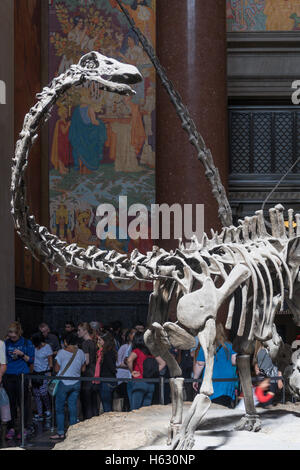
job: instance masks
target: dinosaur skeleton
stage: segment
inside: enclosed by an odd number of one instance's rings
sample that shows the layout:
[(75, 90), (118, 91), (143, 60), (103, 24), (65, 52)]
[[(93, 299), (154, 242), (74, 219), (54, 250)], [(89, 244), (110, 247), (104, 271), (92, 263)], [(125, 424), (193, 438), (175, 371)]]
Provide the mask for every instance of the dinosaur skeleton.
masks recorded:
[[(100, 89), (121, 94), (131, 94), (135, 92), (129, 86), (141, 80), (141, 75), (135, 67), (108, 58), (96, 52), (92, 52), (82, 57), (79, 63), (55, 79), (38, 96), (38, 102), (25, 117), (23, 128), (16, 146), (12, 172), (12, 213), (17, 231), (24, 243), (34, 256), (42, 262), (48, 270), (52, 266), (58, 271), (68, 270), (78, 275), (90, 275), (98, 279), (109, 278), (116, 280), (137, 280), (153, 282), (154, 288), (149, 300), (148, 328), (145, 334), (145, 341), (151, 352), (156, 356), (160, 355), (167, 363), (171, 375), (172, 415), (169, 430), (169, 442), (174, 436), (173, 449), (190, 449), (194, 443), (194, 432), (210, 405), (209, 397), (213, 392), (212, 380), (217, 314), (221, 305), (229, 298), (229, 305), (226, 327), (235, 333), (234, 348), (238, 353), (237, 362), (245, 397), (246, 415), (240, 424), (239, 429), (259, 430), (260, 424), (253, 402), (250, 372), (250, 356), (253, 352), (255, 339), (266, 340), (272, 339), (274, 315), (286, 300), (299, 325), (300, 311), (298, 300), (300, 293), (299, 265), (300, 261), (300, 214), (294, 215), (290, 208), (288, 230), (284, 224), (283, 207), (279, 205), (270, 210), (272, 233), (268, 232), (262, 211), (239, 222), (239, 227), (232, 226), (230, 207), (210, 152), (205, 146), (179, 96), (165, 76), (156, 57), (153, 59), (193, 145), (197, 148), (199, 158), (205, 166), (207, 175), (215, 189), (215, 195), (219, 203), (219, 215), (225, 226), (220, 234), (213, 231), (210, 239), (205, 233), (201, 241), (193, 238), (188, 248), (182, 242), (175, 251), (168, 252), (155, 246), (146, 255), (134, 250), (130, 257), (113, 251), (101, 250), (93, 246), (85, 249), (73, 244), (69, 245), (37, 223), (26, 205), (26, 191), (25, 174), (30, 149), (36, 139), (38, 128), (49, 118), (51, 109), (59, 98), (73, 86), (80, 86), (89, 82), (96, 82)], [(196, 334), (204, 351), (206, 364), (204, 379), (200, 390), (182, 424), (182, 397), (183, 381), (180, 368), (169, 350), (171, 345), (183, 349), (194, 348)], [(168, 306), (175, 296), (177, 301), (177, 323), (168, 322)], [(142, 40), (148, 48), (150, 56), (154, 54), (143, 35), (139, 33)], [(294, 218), (297, 224), (297, 233), (293, 227)]]

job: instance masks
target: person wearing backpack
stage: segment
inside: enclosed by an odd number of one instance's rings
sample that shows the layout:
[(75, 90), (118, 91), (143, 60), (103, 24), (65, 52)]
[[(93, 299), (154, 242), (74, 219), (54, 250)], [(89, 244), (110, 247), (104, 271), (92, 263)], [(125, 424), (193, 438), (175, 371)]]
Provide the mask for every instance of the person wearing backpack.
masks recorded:
[[(137, 332), (134, 336), (131, 355), (128, 357), (127, 364), (133, 378), (138, 379), (146, 379), (159, 378), (159, 373), (165, 366), (166, 363), (160, 357), (154, 358), (145, 344), (144, 339), (144, 332)], [(147, 382), (141, 380), (133, 382), (131, 394), (131, 400), (132, 410), (151, 405), (155, 387), (155, 383)]]

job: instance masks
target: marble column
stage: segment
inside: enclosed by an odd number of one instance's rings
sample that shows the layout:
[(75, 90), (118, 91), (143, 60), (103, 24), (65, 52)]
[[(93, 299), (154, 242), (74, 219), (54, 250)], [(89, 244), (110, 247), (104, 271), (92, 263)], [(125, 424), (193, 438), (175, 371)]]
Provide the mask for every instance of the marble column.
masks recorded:
[[(224, 0), (209, 1), (205, 0), (164, 0), (157, 2), (157, 53), (161, 63), (183, 100), (213, 156), (215, 165), (219, 170), (222, 182), (226, 189), (228, 172), (227, 135), (227, 94), (226, 71), (226, 25)], [(204, 174), (204, 169), (197, 157), (196, 151), (190, 143), (166, 91), (158, 78), (157, 91), (157, 139), (156, 200), (158, 204), (204, 204), (205, 231), (210, 235), (210, 228), (220, 229), (221, 225), (218, 215), (218, 206), (212, 194), (210, 185)], [(178, 246), (177, 241), (162, 240), (157, 243), (167, 249)]]
[[(42, 90), (41, 76), (42, 72), (41, 55), (41, 13), (42, 5), (47, 8), (47, 3), (39, 0), (15, 0), (14, 26), (15, 30), (15, 94), (14, 98), (15, 104), (14, 120), (15, 126), (15, 141), (17, 141), (19, 133), (22, 128), (25, 115), (36, 102), (36, 94)], [(47, 201), (47, 182), (42, 174), (42, 165), (48, 165), (47, 155), (42, 155), (41, 140), (41, 132), (39, 132), (38, 138), (30, 152), (29, 163), (26, 173), (27, 185), (27, 195), (30, 211), (39, 223), (48, 226), (48, 220), (43, 218), (42, 208), (45, 204), (42, 200), (42, 194)], [(25, 249), (24, 244), (17, 234), (15, 242), (16, 272), (16, 286), (23, 288), (41, 291), (43, 286), (43, 278), (46, 272), (41, 263), (34, 259), (29, 251)]]
[(9, 324), (15, 318), (15, 300), (14, 293), (15, 289), (14, 266), (14, 234), (13, 221), (10, 212), (10, 192), (11, 170), (11, 161), (14, 150), (14, 3), (10, 0), (1, 0), (0, 5), (0, 78), (1, 88), (0, 111), (1, 147), (1, 169), (0, 192), (0, 218), (1, 222), (0, 239), (0, 340), (6, 335), (7, 328)]

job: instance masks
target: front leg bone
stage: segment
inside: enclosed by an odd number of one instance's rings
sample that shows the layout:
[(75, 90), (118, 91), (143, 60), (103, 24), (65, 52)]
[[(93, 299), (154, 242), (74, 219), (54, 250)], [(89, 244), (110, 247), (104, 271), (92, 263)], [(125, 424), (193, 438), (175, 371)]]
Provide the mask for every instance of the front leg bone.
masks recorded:
[(172, 445), (172, 450), (188, 450), (193, 448), (195, 440), (194, 438), (194, 434), (203, 417), (204, 417), (208, 410), (211, 404), (209, 397), (201, 393), (195, 397), (195, 398), (186, 416), (180, 431), (175, 438)]
[(168, 434), (167, 445), (171, 444), (173, 438), (176, 436), (180, 429), (182, 424), (183, 402), (183, 392), (184, 378), (170, 378), (170, 383), (172, 406), (172, 414), (168, 430)]
[(215, 320), (211, 318), (207, 321), (203, 330), (197, 334), (204, 353), (205, 359), (205, 371), (203, 381), (200, 389), (200, 393), (204, 394), (209, 396), (213, 394), (213, 387), (212, 380), (214, 361), (215, 346), (214, 343), (216, 335), (216, 327)]

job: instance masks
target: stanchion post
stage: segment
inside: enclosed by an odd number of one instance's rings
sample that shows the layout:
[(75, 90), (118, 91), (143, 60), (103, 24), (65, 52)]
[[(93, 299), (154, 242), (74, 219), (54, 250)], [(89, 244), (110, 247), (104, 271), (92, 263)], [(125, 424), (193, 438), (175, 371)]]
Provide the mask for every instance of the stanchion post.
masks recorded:
[(159, 384), (160, 390), (160, 404), (163, 405), (165, 404), (164, 393), (164, 377), (162, 376), (160, 376), (160, 380)]
[(55, 413), (54, 398), (55, 397), (51, 396), (51, 432), (54, 432), (55, 423), (54, 419), (55, 421)]
[(24, 373), (22, 374), (21, 375), (21, 444), (20, 446), (21, 448), (25, 446), (25, 432), (24, 434), (25, 428), (25, 422), (24, 424), (25, 418), (25, 377)]
[(282, 403), (285, 404), (285, 389), (286, 383), (285, 385), (285, 380), (286, 379), (282, 378), (283, 385), (282, 396)]

